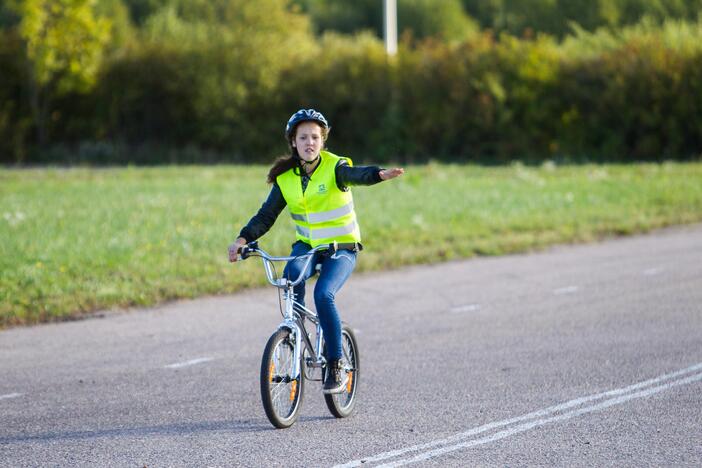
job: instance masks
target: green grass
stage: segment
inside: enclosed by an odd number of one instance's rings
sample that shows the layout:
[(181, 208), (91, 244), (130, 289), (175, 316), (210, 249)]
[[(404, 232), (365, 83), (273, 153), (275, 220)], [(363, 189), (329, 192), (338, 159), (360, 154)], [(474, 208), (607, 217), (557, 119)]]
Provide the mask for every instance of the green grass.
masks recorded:
[[(264, 283), (263, 271), (258, 260), (232, 265), (227, 262), (227, 246), (267, 196), (266, 167), (168, 167), (164, 168), (0, 170), (0, 327), (71, 318), (103, 308), (153, 304), (170, 299), (231, 292)], [(356, 270), (373, 270), (480, 255), (494, 255), (536, 249), (555, 243), (590, 241), (607, 236), (641, 232), (668, 225), (702, 221), (702, 163), (656, 165), (514, 166), (493, 168), (434, 164), (409, 167), (403, 178), (373, 186), (353, 189), (366, 248)], [(292, 225), (285, 211), (273, 229), (260, 241), (263, 247), (275, 254), (287, 254), (292, 240)]]

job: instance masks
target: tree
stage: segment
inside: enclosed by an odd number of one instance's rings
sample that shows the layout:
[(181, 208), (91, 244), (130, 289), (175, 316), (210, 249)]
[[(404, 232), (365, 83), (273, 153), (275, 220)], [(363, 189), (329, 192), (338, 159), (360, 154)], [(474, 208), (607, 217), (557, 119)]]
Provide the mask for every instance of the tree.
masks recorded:
[(148, 18), (150, 16), (165, 6), (173, 2), (170, 0), (122, 0), (129, 13), (131, 19), (136, 25), (141, 26)]
[(316, 33), (320, 34), (326, 31), (332, 31), (351, 34), (366, 30), (372, 30), (378, 37), (382, 37), (383, 31), (383, 13), (382, 0), (355, 0), (351, 2), (344, 0), (293, 0), (293, 4), (298, 6), (301, 10), (311, 18)]
[(462, 40), (476, 32), (479, 28), (476, 22), (466, 14), (459, 0), (443, 0), (439, 3), (432, 0), (406, 0), (398, 2), (398, 20), (401, 31), (412, 31), (413, 36), (418, 38), (435, 37)]
[(111, 37), (111, 23), (108, 19), (95, 15), (95, 0), (19, 0), (14, 3), (14, 7), (21, 19), (18, 26), (24, 49), (28, 71), (27, 75), (30, 105), (39, 145), (44, 146), (48, 140), (48, 124), (52, 101), (57, 97), (73, 92), (85, 92), (95, 85), (96, 80), (104, 50)]
[[(398, 14), (398, 26), (400, 34), (410, 30), (413, 38), (420, 39), (433, 36), (441, 37), (445, 39), (463, 39), (478, 28), (473, 19), (466, 14), (460, 0), (401, 0), (397, 2)], [(299, 6), (312, 19), (317, 33), (328, 31), (334, 31), (351, 34), (366, 30), (372, 30), (379, 37), (383, 38), (383, 8), (381, 0), (355, 0), (351, 3), (347, 0), (294, 0), (294, 4)]]
[(593, 31), (602, 27), (617, 28), (638, 23), (644, 18), (660, 23), (667, 18), (685, 19), (695, 21), (702, 7), (702, 0), (462, 0), (463, 7), (484, 28), (490, 28), (499, 33), (506, 32), (520, 36), (528, 33), (546, 33), (562, 38), (572, 33), (574, 24), (586, 31)]
[(278, 88), (282, 73), (291, 67), (296, 68), (301, 61), (319, 48), (311, 31), (308, 18), (290, 7), (286, 0), (173, 0), (145, 19), (138, 36), (141, 40), (129, 53), (114, 60), (103, 77), (101, 85), (109, 114), (108, 134), (131, 144), (157, 143), (178, 146), (186, 142), (200, 145), (209, 149), (251, 153), (270, 149), (270, 145), (253, 148), (251, 142), (261, 142), (260, 133), (281, 132), (276, 123), (288, 118), (290, 110), (279, 111)]

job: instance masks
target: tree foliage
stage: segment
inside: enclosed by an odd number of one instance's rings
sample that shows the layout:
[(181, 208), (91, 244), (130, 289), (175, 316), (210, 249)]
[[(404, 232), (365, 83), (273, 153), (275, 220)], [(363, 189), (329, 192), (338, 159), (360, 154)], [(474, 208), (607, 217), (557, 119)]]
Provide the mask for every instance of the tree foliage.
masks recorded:
[[(408, 34), (417, 39), (423, 39), (429, 37), (440, 37), (444, 39), (462, 39), (477, 30), (477, 24), (465, 13), (460, 0), (401, 0), (397, 2), (398, 16), (398, 34)], [(319, 34), (331, 31), (352, 34), (370, 30), (378, 37), (383, 37), (383, 17), (382, 0), (354, 0), (352, 7), (347, 0), (296, 0), (295, 3), (310, 16)]]
[(32, 75), (38, 86), (53, 85), (58, 93), (64, 93), (74, 90), (83, 90), (93, 85), (99, 69), (103, 48), (110, 38), (110, 23), (108, 19), (96, 17), (94, 13), (94, 2), (87, 0), (23, 0), (19, 5), (19, 14), (22, 19), (19, 26), (20, 36), (25, 44), (27, 57), (32, 69)]
[(20, 0), (15, 6), (17, 14), (21, 19), (17, 27), (19, 36), (22, 40), (29, 71), (27, 75), (31, 108), (38, 132), (38, 141), (41, 146), (47, 142), (46, 125), (51, 103), (56, 97), (73, 92), (85, 92), (95, 85), (104, 49), (110, 38), (110, 21), (103, 17), (97, 17), (94, 10), (95, 4), (90, 0)]
[(698, 157), (702, 152), (702, 129), (697, 123), (702, 112), (702, 20), (693, 19), (702, 0), (523, 0), (446, 1), (400, 0), (398, 4), (405, 34), (397, 57), (387, 57), (378, 32), (382, 16), (379, 0), (300, 0), (55, 0), (8, 0), (0, 8), (0, 162), (35, 162), (148, 163), (217, 161), (264, 162), (286, 150), (281, 127), (293, 111), (301, 107), (319, 107), (332, 122), (331, 148), (356, 159), (421, 161), (430, 158), (458, 161), (506, 162), (515, 159), (573, 158), (630, 160)]
[(603, 27), (616, 28), (636, 24), (646, 17), (660, 24), (667, 19), (685, 19), (695, 21), (702, 10), (702, 0), (461, 0), (465, 9), (484, 28), (489, 28), (498, 33), (505, 32), (520, 36), (543, 33), (562, 38), (571, 33), (574, 25), (591, 32)]

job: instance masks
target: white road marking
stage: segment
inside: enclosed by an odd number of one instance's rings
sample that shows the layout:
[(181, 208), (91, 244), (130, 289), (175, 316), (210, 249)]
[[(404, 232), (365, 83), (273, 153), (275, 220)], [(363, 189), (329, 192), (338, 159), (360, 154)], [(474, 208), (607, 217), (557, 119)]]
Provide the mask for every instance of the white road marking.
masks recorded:
[(630, 394), (606, 400), (600, 403), (564, 413), (553, 417), (538, 419), (534, 421), (522, 424), (506, 430), (498, 432), (492, 435), (440, 448), (409, 458), (381, 465), (383, 467), (397, 467), (437, 457), (450, 452), (495, 441), (541, 426), (570, 419), (585, 414), (605, 409), (634, 399), (646, 397), (677, 386), (695, 382), (702, 381), (702, 373), (694, 375), (665, 384)]
[(187, 361), (170, 364), (163, 367), (172, 369), (185, 367), (211, 361), (215, 358), (207, 357), (203, 357), (205, 358), (200, 358), (194, 359)]
[(15, 398), (19, 397), (23, 395), (22, 393), (9, 393), (11, 394), (0, 395), (0, 400), (7, 399)]
[(579, 290), (579, 286), (568, 286), (566, 287), (558, 288), (553, 291), (554, 294), (558, 295), (571, 294), (576, 292)]
[[(398, 466), (437, 457), (449, 452), (495, 441), (544, 425), (569, 419), (578, 416), (600, 410), (635, 399), (644, 397), (681, 385), (702, 381), (702, 362), (693, 366), (625, 387), (579, 398), (557, 405), (516, 417), (483, 425), (447, 438), (378, 454), (335, 466), (338, 468), (354, 467), (399, 457), (419, 452), (409, 458), (394, 461), (384, 466)], [(516, 423), (523, 423), (516, 426), (473, 440), (473, 436)], [(587, 405), (578, 409), (571, 409), (593, 401), (605, 399), (604, 401)], [(556, 416), (546, 417), (565, 410), (570, 410)], [(694, 375), (683, 376), (696, 372)]]
[(658, 274), (663, 270), (659, 268), (649, 268), (643, 271), (643, 273), (644, 275), (649, 276), (653, 276)]
[(459, 313), (476, 311), (480, 309), (480, 305), (478, 304), (466, 304), (468, 305), (456, 306), (451, 308), (450, 311), (452, 313)]

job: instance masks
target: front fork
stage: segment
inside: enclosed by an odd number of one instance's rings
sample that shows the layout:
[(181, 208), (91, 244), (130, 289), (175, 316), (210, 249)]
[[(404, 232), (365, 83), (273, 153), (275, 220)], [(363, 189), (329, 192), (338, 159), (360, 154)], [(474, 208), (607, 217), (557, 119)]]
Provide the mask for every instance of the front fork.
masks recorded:
[(278, 328), (290, 330), (293, 338), (293, 358), (292, 379), (299, 379), (301, 371), (301, 355), (303, 347), (303, 339), (305, 345), (311, 350), (315, 350), (314, 362), (308, 364), (312, 367), (322, 367), (325, 362), (322, 352), (323, 331), (318, 320), (316, 323), (316, 342), (314, 347), (305, 329), (301, 318), (293, 313), (293, 303), (295, 298), (295, 294), (291, 288), (284, 291), (283, 298), (285, 305), (285, 318)]

